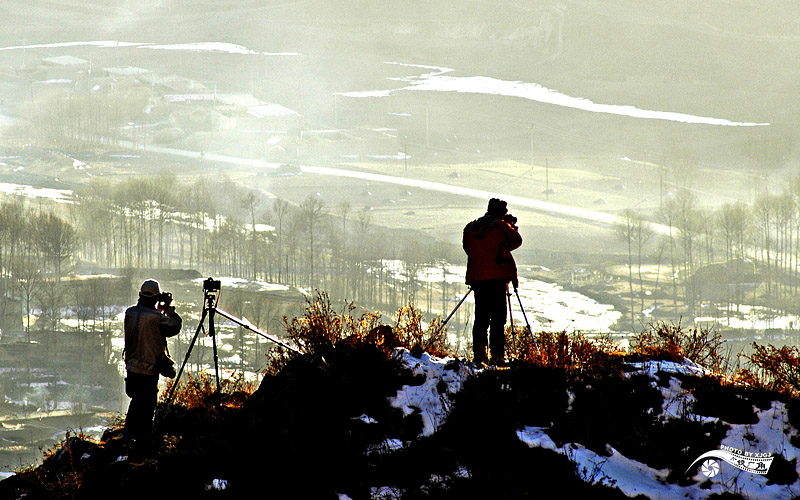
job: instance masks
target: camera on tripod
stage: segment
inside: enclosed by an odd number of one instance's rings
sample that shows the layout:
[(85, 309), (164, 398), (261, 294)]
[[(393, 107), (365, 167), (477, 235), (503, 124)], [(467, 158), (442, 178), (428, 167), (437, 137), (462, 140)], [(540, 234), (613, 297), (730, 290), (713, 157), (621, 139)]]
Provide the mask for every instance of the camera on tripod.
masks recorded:
[(220, 291), (221, 287), (221, 280), (215, 280), (210, 277), (203, 281), (203, 288), (204, 292), (211, 292), (211, 293)]

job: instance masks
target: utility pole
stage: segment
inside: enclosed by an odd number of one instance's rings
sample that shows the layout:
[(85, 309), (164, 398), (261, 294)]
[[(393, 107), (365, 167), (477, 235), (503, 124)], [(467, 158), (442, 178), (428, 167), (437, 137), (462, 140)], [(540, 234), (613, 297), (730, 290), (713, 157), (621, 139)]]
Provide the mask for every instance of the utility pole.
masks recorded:
[(530, 127), (530, 165), (532, 169), (533, 167), (533, 163), (534, 145), (533, 128), (533, 124), (531, 124)]
[(646, 199), (645, 189), (646, 181), (647, 156), (646, 150), (644, 152), (643, 165), (643, 169), (641, 174), (640, 181), (642, 185), (641, 193), (643, 199)]
[(407, 136), (404, 136), (404, 158), (405, 170), (406, 174), (408, 170), (408, 164), (407, 145)]
[(426, 147), (429, 147), (429, 110), (427, 106), (425, 109), (425, 113), (426, 133)]
[(338, 109), (337, 94), (335, 93), (333, 94), (334, 116), (334, 125), (338, 127)]
[(24, 68), (26, 64), (27, 60), (27, 39), (22, 38), (24, 39), (19, 40), (23, 47), (23, 60), (22, 67)]
[(549, 159), (546, 158), (546, 191), (545, 189), (546, 197), (546, 201), (549, 201)]

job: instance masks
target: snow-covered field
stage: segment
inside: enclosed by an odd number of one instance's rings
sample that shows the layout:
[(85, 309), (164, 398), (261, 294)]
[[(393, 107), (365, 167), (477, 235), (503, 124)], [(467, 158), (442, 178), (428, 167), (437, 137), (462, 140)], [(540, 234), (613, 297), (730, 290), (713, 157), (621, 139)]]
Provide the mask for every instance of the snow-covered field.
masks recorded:
[[(533, 331), (576, 331), (598, 333), (608, 333), (621, 316), (621, 312), (615, 310), (613, 306), (601, 303), (579, 293), (566, 290), (559, 285), (536, 280), (519, 278), (519, 300), (511, 290), (511, 316), (516, 324), (523, 324), (526, 316)], [(440, 266), (425, 266), (418, 270), (416, 279), (424, 283), (442, 284), (445, 280), (450, 285), (456, 285), (452, 306), (455, 307), (458, 301), (469, 290), (463, 282), (467, 267), (449, 265), (444, 269)], [(387, 260), (383, 263), (393, 273), (393, 277), (400, 280), (407, 279), (401, 262)], [(471, 311), (475, 301), (471, 293), (465, 301)], [(524, 317), (520, 306), (520, 301), (525, 313)]]
[(553, 89), (547, 88), (535, 83), (504, 80), (486, 76), (449, 76), (455, 69), (388, 62), (385, 64), (432, 70), (421, 75), (394, 79), (411, 85), (392, 90), (373, 90), (344, 92), (339, 95), (355, 98), (370, 98), (391, 96), (401, 91), (449, 92), (492, 95), (521, 98), (542, 103), (599, 113), (606, 113), (637, 118), (663, 120), (694, 124), (744, 127), (769, 125), (767, 123), (737, 122), (719, 118), (697, 116), (683, 113), (642, 109), (629, 105), (619, 105), (595, 103), (586, 98), (570, 96)]
[(739, 329), (744, 329), (763, 330), (773, 328), (777, 329), (790, 330), (800, 328), (800, 316), (784, 314), (779, 314), (772, 310), (759, 306), (739, 305), (739, 314), (732, 314), (729, 318), (723, 313), (719, 317), (713, 316), (703, 316), (694, 318), (695, 324), (718, 325), (730, 328)]

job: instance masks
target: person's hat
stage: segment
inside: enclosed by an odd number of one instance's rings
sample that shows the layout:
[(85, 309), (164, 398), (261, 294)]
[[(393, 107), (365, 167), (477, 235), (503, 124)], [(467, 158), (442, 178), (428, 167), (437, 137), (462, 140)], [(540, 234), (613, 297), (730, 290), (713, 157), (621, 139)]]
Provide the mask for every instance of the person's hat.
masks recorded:
[(142, 283), (139, 293), (139, 296), (144, 297), (154, 297), (162, 293), (160, 285), (158, 281), (153, 279), (148, 279)]
[(490, 198), (487, 211), (492, 214), (499, 215), (501, 216), (506, 214), (508, 210), (507, 209), (507, 204), (505, 201), (495, 198)]

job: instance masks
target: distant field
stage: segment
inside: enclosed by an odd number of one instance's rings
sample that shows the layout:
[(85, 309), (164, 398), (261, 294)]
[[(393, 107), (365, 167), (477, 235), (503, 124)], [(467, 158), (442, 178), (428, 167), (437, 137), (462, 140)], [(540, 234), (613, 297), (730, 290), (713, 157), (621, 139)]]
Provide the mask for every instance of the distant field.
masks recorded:
[[(631, 208), (652, 216), (664, 197), (684, 186), (710, 207), (734, 200), (752, 201), (758, 193), (781, 186), (798, 158), (800, 51), (800, 12), (795, 1), (779, 1), (763, 7), (743, 0), (663, 5), (630, 0), (591, 2), (432, 2), (376, 4), (367, 0), (294, 2), (239, 0), (228, 2), (143, 1), (134, 3), (70, 1), (30, 2), (8, 0), (0, 8), (4, 46), (105, 40), (144, 43), (221, 42), (240, 45), (250, 51), (299, 53), (289, 57), (85, 46), (0, 51), (0, 68), (15, 69), (46, 56), (71, 55), (91, 60), (94, 67), (131, 66), (192, 78), (226, 92), (246, 92), (302, 114), (305, 137), (297, 163), (338, 166), (468, 186), (611, 213)], [(464, 222), (482, 212), (481, 202), (416, 191), (407, 196), (395, 186), (378, 186), (314, 177), (248, 179), (253, 173), (191, 160), (153, 155), (125, 158), (94, 158), (95, 175), (108, 177), (169, 171), (188, 178), (198, 174), (227, 175), (239, 182), (297, 202), (318, 191), (329, 207), (347, 200), (354, 208), (371, 207), (375, 224), (420, 229), (457, 244)], [(542, 85), (569, 96), (604, 104), (699, 115), (737, 121), (770, 123), (769, 127), (724, 127), (635, 118), (579, 110), (517, 98), (447, 92), (400, 92), (388, 97), (353, 99), (337, 93), (403, 88), (402, 79), (430, 71), (430, 66), (450, 68), (452, 77), (480, 77)], [(619, 254), (623, 251), (605, 227), (518, 210), (527, 248), (555, 251)], [(53, 156), (35, 161), (23, 171), (0, 170), (5, 181), (55, 184), (65, 188), (88, 181), (90, 173), (75, 170), (68, 158)], [(245, 134), (221, 133), (193, 135), (171, 147), (257, 157)], [(26, 98), (33, 92), (9, 92), (0, 112), (21, 112), (12, 101)], [(393, 156), (407, 152), (409, 160), (366, 160), (367, 155)], [(346, 130), (337, 140), (315, 131)]]

